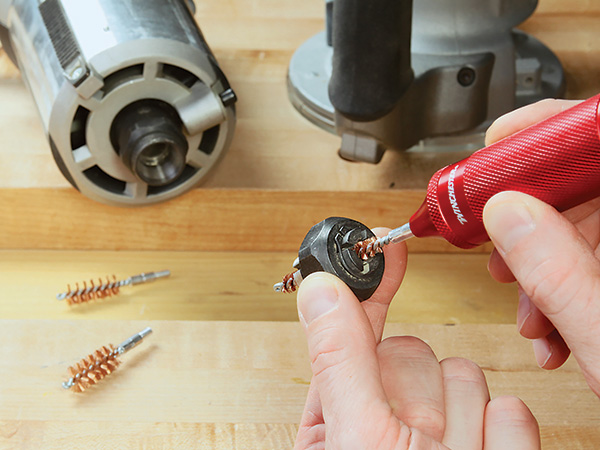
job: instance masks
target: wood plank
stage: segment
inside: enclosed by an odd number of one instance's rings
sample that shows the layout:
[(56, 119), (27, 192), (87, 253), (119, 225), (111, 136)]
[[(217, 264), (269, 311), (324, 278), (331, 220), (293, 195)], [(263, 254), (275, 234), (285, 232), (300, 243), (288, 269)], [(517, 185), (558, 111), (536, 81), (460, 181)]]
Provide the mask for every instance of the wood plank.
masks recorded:
[(576, 2), (570, 2), (567, 0), (540, 0), (534, 16), (535, 17), (546, 15), (559, 15), (563, 16), (576, 15), (587, 15), (600, 14), (600, 4), (594, 0), (583, 0)]
[[(227, 156), (203, 187), (164, 205), (138, 209), (111, 208), (87, 200), (68, 185), (54, 164), (35, 108), (15, 69), (0, 48), (0, 163), (5, 169), (0, 180), (0, 249), (54, 249), (59, 251), (0, 251), (0, 317), (18, 319), (70, 319), (57, 321), (1, 321), (0, 336), (5, 344), (0, 350), (0, 448), (119, 448), (286, 449), (292, 446), (309, 379), (303, 336), (296, 323), (295, 300), (271, 293), (269, 286), (287, 271), (302, 238), (311, 225), (330, 215), (351, 216), (371, 226), (397, 226), (406, 221), (423, 199), (423, 187), (435, 169), (463, 157), (464, 153), (436, 155), (388, 152), (378, 166), (346, 163), (336, 156), (339, 139), (310, 125), (289, 105), (285, 84), (287, 65), (296, 47), (323, 28), (323, 1), (255, 0), (251, 2), (207, 0), (197, 4), (199, 24), (239, 97), (236, 135)], [(420, 255), (415, 252), (457, 252), (442, 241), (428, 239), (409, 242), (411, 254), (407, 275), (390, 311), (388, 334), (416, 334), (429, 340), (439, 356), (467, 355), (485, 368), (493, 395), (517, 394), (523, 397), (540, 420), (544, 449), (584, 449), (600, 447), (598, 402), (587, 389), (573, 361), (558, 372), (548, 373), (536, 368), (529, 344), (518, 336), (512, 325), (516, 308), (514, 286), (498, 286), (486, 275), (484, 254), (470, 253)], [(569, 97), (582, 98), (600, 92), (600, 50), (592, 44), (600, 37), (597, 21), (600, 7), (597, 1), (540, 0), (538, 10), (522, 27), (554, 49), (566, 70)], [(193, 319), (207, 320), (285, 320), (289, 323), (155, 322), (151, 341), (123, 358), (125, 365), (102, 386), (78, 400), (61, 391), (59, 384), (67, 365), (101, 344), (123, 338), (147, 325), (150, 319)], [(160, 269), (166, 266), (175, 273), (170, 280), (125, 291), (117, 298), (70, 311), (52, 298), (68, 282), (106, 274), (129, 275), (139, 271)], [(448, 327), (412, 324), (405, 322), (486, 323)], [(123, 322), (115, 319), (139, 319), (145, 322)]]
[[(226, 423), (222, 424), (202, 423), (174, 423), (170, 422), (144, 423), (128, 422), (124, 424), (108, 422), (71, 421), (67, 422), (55, 421), (49, 423), (45, 421), (0, 421), (0, 444), (9, 445), (8, 449), (43, 448), (49, 443), (62, 450), (89, 449), (91, 443), (100, 443), (102, 447), (122, 450), (155, 449), (218, 450), (280, 450), (292, 448), (298, 428), (297, 424), (266, 424)], [(67, 435), (64, 430), (70, 430)]]
[[(174, 200), (151, 207), (130, 209), (103, 205), (90, 200), (71, 189), (25, 189), (0, 189), (0, 249), (169, 250), (236, 251), (289, 251), (296, 252), (305, 235), (314, 224), (330, 216), (351, 217), (371, 227), (383, 226), (398, 227), (407, 221), (425, 198), (424, 191), (337, 192), (289, 192), (269, 190), (209, 190), (197, 189)], [(411, 239), (408, 245), (413, 252), (463, 252), (442, 239)], [(492, 247), (488, 244), (469, 252), (487, 253)]]
[[(60, 450), (89, 449), (91, 442), (100, 442), (106, 448), (117, 448), (121, 450), (154, 449), (219, 450), (280, 450), (292, 448), (298, 428), (297, 424), (229, 424), (187, 423), (135, 423), (119, 424), (112, 422), (98, 422), (80, 421), (76, 422), (14, 421), (0, 422), (0, 444), (3, 438), (8, 441), (11, 449), (32, 448), (41, 448), (48, 443), (55, 443)], [(540, 427), (544, 450), (589, 450), (598, 445), (598, 433), (589, 427), (565, 426)], [(64, 433), (68, 428), (69, 434)]]
[(290, 19), (316, 19), (323, 20), (324, 10), (324, 6), (322, 2), (313, 0), (298, 2), (294, 0), (254, 0), (250, 2), (241, 3), (236, 1), (206, 0), (196, 5), (197, 11), (196, 16), (200, 21), (204, 16), (217, 17), (272, 18), (281, 20)]
[[(289, 448), (302, 410), (310, 376), (303, 334), (297, 323), (133, 321), (43, 321), (0, 321), (0, 338), (4, 344), (0, 350), (0, 444), (4, 448), (20, 448), (24, 441), (39, 448), (83, 448), (91, 442), (110, 448), (156, 448), (195, 441), (190, 448), (269, 448), (278, 449)], [(526, 341), (518, 337), (513, 328), (505, 325), (460, 325), (454, 326), (407, 324), (394, 324), (387, 327), (387, 335), (408, 334), (417, 335), (427, 340), (440, 358), (459, 355), (472, 359), (484, 368), (493, 395), (515, 394), (521, 396), (539, 420), (544, 439), (544, 448), (594, 448), (600, 445), (600, 402), (588, 388), (575, 363), (571, 360), (560, 370), (549, 372), (538, 369)], [(67, 366), (98, 346), (110, 342), (115, 343), (146, 326), (152, 326), (154, 332), (142, 346), (123, 356), (123, 366), (108, 379), (80, 396), (65, 391), (59, 386)]]
[[(290, 270), (295, 253), (221, 252), (125, 252), (9, 251), (0, 251), (0, 317), (7, 319), (36, 319), (227, 320), (297, 321), (295, 296), (272, 292), (272, 285)], [(387, 319), (391, 322), (448, 323), (514, 323), (517, 305), (516, 286), (500, 285), (492, 280), (486, 269), (487, 255), (433, 255), (410, 255), (405, 279), (391, 306)], [(120, 279), (142, 272), (170, 269), (172, 273), (170, 278), (149, 284), (123, 288), (117, 297), (71, 307), (55, 299), (55, 295), (78, 282), (114, 274)]]

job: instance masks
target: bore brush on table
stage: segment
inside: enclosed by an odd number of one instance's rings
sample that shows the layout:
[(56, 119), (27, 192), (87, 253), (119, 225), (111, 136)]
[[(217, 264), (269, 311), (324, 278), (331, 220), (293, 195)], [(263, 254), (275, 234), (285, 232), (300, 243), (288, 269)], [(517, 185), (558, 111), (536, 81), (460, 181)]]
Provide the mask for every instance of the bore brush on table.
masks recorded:
[(152, 333), (152, 329), (148, 327), (143, 330), (139, 333), (134, 335), (116, 347), (111, 344), (101, 347), (93, 353), (84, 358), (79, 362), (68, 369), (70, 378), (62, 383), (63, 388), (68, 389), (79, 393), (94, 385), (116, 370), (120, 363), (117, 357), (125, 353), (135, 347), (148, 335)]
[(88, 302), (92, 300), (101, 299), (115, 295), (119, 293), (122, 286), (135, 285), (153, 281), (157, 279), (170, 276), (170, 270), (164, 270), (165, 271), (143, 273), (126, 278), (122, 280), (117, 280), (116, 276), (112, 275), (112, 280), (108, 277), (103, 281), (100, 277), (96, 284), (93, 279), (88, 283), (84, 281), (81, 288), (78, 282), (73, 290), (70, 285), (67, 285), (67, 291), (56, 295), (57, 300), (66, 300), (69, 305), (84, 303)]

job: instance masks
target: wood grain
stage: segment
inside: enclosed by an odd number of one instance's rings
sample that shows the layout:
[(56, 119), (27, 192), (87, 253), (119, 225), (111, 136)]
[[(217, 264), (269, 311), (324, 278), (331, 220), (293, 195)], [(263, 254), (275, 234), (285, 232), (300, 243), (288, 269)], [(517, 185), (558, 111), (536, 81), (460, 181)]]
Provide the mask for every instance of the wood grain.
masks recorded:
[[(0, 318), (0, 338), (0, 449), (178, 448), (195, 449), (289, 449), (293, 444), (310, 377), (303, 335), (296, 321), (295, 299), (271, 293), (271, 284), (288, 271), (302, 238), (311, 225), (331, 215), (350, 216), (371, 226), (400, 226), (423, 201), (425, 183), (437, 168), (465, 156), (465, 152), (442, 154), (387, 152), (380, 165), (352, 164), (337, 157), (339, 138), (309, 125), (289, 104), (285, 82), (287, 67), (294, 50), (323, 27), (323, 0), (205, 0), (197, 3), (197, 20), (238, 95), (236, 134), (226, 157), (202, 187), (163, 205), (134, 209), (114, 208), (92, 202), (72, 189), (56, 168), (34, 105), (15, 68), (0, 48), (0, 167)], [(493, 395), (520, 395), (538, 418), (545, 450), (600, 448), (600, 405), (588, 388), (572, 360), (559, 371), (545, 372), (536, 367), (529, 343), (517, 335), (513, 325), (516, 306), (515, 286), (496, 285), (484, 269), (490, 245), (470, 252), (458, 251), (442, 240), (411, 240), (407, 276), (391, 307), (387, 335), (410, 334), (426, 338), (439, 357), (465, 356), (483, 366)], [(554, 50), (566, 69), (568, 98), (585, 98), (600, 91), (599, 4), (596, 0), (540, 0), (537, 12), (520, 27)], [(96, 388), (78, 398), (59, 387), (68, 366), (101, 344), (116, 343), (150, 324), (155, 331), (146, 344), (123, 357), (123, 367)], [(53, 298), (67, 283), (113, 273), (120, 276), (165, 268), (174, 271), (171, 279), (126, 290), (117, 298), (71, 310)]]
[[(298, 428), (297, 424), (181, 423), (166, 422), (146, 423), (128, 422), (124, 424), (117, 424), (110, 422), (71, 421), (67, 422), (55, 421), (49, 423), (45, 421), (0, 421), (0, 445), (5, 439), (8, 450), (39, 448), (51, 443), (62, 450), (90, 449), (92, 444), (98, 442), (101, 448), (117, 448), (121, 450), (136, 450), (140, 448), (151, 450), (172, 449), (201, 450), (287, 450), (293, 447)], [(563, 426), (540, 426), (544, 450), (588, 450), (595, 449), (599, 441), (598, 435), (591, 427)]]
[[(154, 448), (187, 443), (193, 448), (229, 449), (234, 448), (284, 449), (290, 447), (303, 406), (310, 376), (303, 334), (297, 323), (126, 321), (1, 321), (0, 338), (4, 344), (0, 349), (0, 445), (4, 448), (86, 448), (92, 442), (104, 448)], [(455, 326), (395, 324), (387, 327), (387, 335), (408, 334), (424, 337), (440, 358), (459, 355), (472, 359), (484, 368), (493, 396), (512, 394), (521, 396), (539, 420), (546, 449), (594, 448), (600, 444), (600, 404), (586, 384), (573, 361), (558, 371), (547, 372), (537, 368), (527, 342), (519, 337), (512, 327), (500, 325), (459, 325)], [(80, 396), (60, 388), (67, 366), (98, 346), (110, 342), (116, 343), (146, 326), (152, 326), (154, 333), (138, 348), (123, 356), (121, 368), (100, 384)]]
[[(296, 296), (274, 293), (271, 286), (289, 272), (295, 255), (291, 253), (221, 252), (138, 252), (8, 251), (0, 251), (0, 317), (7, 319), (133, 319), (297, 321)], [(486, 269), (487, 255), (432, 255), (410, 255), (405, 279), (392, 304), (388, 316), (390, 322), (447, 323), (502, 323), (511, 324), (515, 323), (517, 294), (515, 285), (501, 285), (492, 280)], [(78, 282), (114, 274), (120, 279), (142, 272), (171, 269), (171, 277), (154, 283), (123, 288), (117, 297), (71, 307), (55, 299), (55, 295)]]
[[(425, 193), (420, 191), (334, 192), (288, 192), (269, 190), (209, 190), (197, 189), (172, 201), (146, 208), (128, 209), (95, 203), (71, 189), (0, 189), (0, 248), (12, 249), (161, 250), (246, 251), (298, 251), (299, 245), (312, 225), (330, 216), (351, 217), (372, 227), (383, 226), (396, 227), (406, 222), (424, 199)], [(412, 252), (465, 252), (440, 239), (412, 239), (408, 244)], [(469, 251), (488, 253), (492, 246), (488, 245)]]

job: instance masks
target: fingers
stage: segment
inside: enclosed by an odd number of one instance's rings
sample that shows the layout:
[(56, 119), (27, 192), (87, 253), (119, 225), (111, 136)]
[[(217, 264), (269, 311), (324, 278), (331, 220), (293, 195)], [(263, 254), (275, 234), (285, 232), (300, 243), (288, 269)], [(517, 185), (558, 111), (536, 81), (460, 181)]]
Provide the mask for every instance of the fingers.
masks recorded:
[(415, 428), (432, 437), (437, 441), (441, 441), (445, 429), (444, 395), (441, 369), (437, 359), (430, 347), (418, 338), (407, 336), (386, 338), (376, 349), (379, 357), (382, 381), (389, 403), (395, 415), (405, 424)]
[(357, 444), (369, 449), (371, 440), (381, 435), (382, 427), (389, 428), (393, 415), (387, 402), (381, 380), (376, 351), (376, 343), (372, 328), (362, 307), (348, 287), (335, 277), (325, 273), (315, 273), (306, 278), (300, 287), (297, 298), (300, 319), (306, 332), (314, 382), (318, 390), (321, 401), (324, 421), (327, 425), (327, 442), (335, 442), (334, 448), (357, 448)]
[(555, 330), (555, 327), (531, 301), (528, 296), (519, 285), (519, 302), (517, 314), (517, 326), (521, 335), (529, 339), (536, 339), (545, 337)]
[(542, 338), (536, 339), (533, 342), (533, 348), (537, 363), (541, 368), (549, 370), (555, 369), (561, 366), (568, 358), (570, 354), (570, 350), (556, 329), (548, 335)]
[(294, 450), (302, 450), (306, 449), (317, 450), (324, 449), (325, 441), (325, 424), (323, 420), (321, 404), (317, 388), (315, 384), (311, 382), (295, 443)]
[[(529, 339), (535, 339), (545, 337), (553, 331), (555, 327), (531, 301), (523, 290), (519, 285), (519, 301), (517, 315), (517, 326), (521, 335)], [(488, 267), (489, 272), (496, 281), (504, 283), (510, 283), (516, 281), (514, 276), (496, 249), (494, 249), (490, 256)]]
[[(568, 358), (570, 351), (568, 347), (552, 323), (531, 301), (520, 285), (518, 289), (519, 295), (519, 301), (517, 315), (517, 325), (519, 332), (523, 337), (534, 340), (533, 345), (534, 353), (539, 366), (545, 369), (554, 369), (561, 366)], [(494, 251), (490, 259), (490, 266), (497, 264), (494, 269), (490, 269), (491, 274), (493, 272), (497, 281), (502, 281), (500, 273), (504, 270), (514, 278), (512, 274), (497, 251)], [(495, 254), (497, 259), (493, 260)], [(510, 282), (507, 278), (505, 282)]]
[(442, 361), (441, 366), (443, 377), (446, 413), (446, 429), (442, 441), (448, 448), (466, 450), (482, 450), (483, 442), (483, 422), (484, 412), (489, 399), (489, 394), (486, 381), (482, 370), (474, 363), (468, 360), (459, 358), (450, 358)]
[(517, 280), (516, 279), (498, 252), (494, 249), (491, 254), (488, 263), (488, 270), (493, 278), (497, 281), (501, 283), (511, 283)]
[(513, 397), (499, 397), (490, 401), (486, 407), (484, 421), (484, 450), (503, 450), (508, 449), (531, 450), (537, 450), (541, 448), (539, 428), (536, 420), (528, 408), (520, 399)]
[(485, 207), (483, 216), (487, 231), (499, 252), (531, 301), (552, 323), (559, 331), (581, 366), (588, 382), (596, 393), (600, 394), (600, 368), (597, 363), (600, 358), (600, 303), (597, 299), (600, 295), (600, 264), (588, 243), (572, 224), (554, 209), (533, 197), (514, 192), (504, 192), (493, 197)]
[[(407, 254), (407, 249), (404, 243), (385, 246), (384, 250), (385, 260), (385, 271), (380, 285), (371, 297), (362, 303), (364, 309), (372, 326), (377, 342), (380, 342), (389, 306), (403, 279), (406, 270)], [(373, 230), (378, 237), (385, 236), (390, 230), (386, 228), (377, 228)]]
[[(371, 324), (377, 342), (380, 342), (389, 306), (394, 295), (402, 282), (406, 268), (407, 252), (406, 247), (404, 243), (397, 245), (387, 246), (384, 250), (386, 266), (381, 284), (371, 298), (361, 304)], [(324, 446), (325, 426), (323, 419), (321, 402), (315, 383), (311, 382), (296, 441), (295, 448), (300, 449), (310, 448), (317, 450), (316, 444), (321, 442)], [(378, 228), (373, 230), (377, 236), (385, 236), (390, 230), (385, 228)]]
[(486, 146), (515, 133), (529, 126), (537, 123), (549, 117), (559, 113), (581, 102), (578, 100), (562, 100), (546, 99), (536, 103), (523, 107), (502, 116), (492, 123), (486, 132), (485, 141)]

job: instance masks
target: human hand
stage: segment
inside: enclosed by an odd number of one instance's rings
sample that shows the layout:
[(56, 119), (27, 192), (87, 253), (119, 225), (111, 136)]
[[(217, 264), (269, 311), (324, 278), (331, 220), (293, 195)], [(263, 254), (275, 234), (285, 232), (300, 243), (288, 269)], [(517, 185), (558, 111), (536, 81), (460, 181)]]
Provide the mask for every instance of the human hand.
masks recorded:
[(313, 376), (295, 447), (299, 450), (342, 449), (379, 450), (481, 449), (490, 450), (512, 448), (527, 450), (541, 448), (537, 423), (525, 405), (517, 398), (503, 397), (490, 401), (484, 376), (480, 368), (469, 360), (450, 358), (439, 363), (431, 349), (419, 339), (407, 336), (388, 338), (380, 342), (389, 304), (403, 277), (406, 263), (406, 246), (399, 244), (385, 248), (386, 268), (381, 285), (369, 300), (359, 303), (348, 287), (332, 275), (321, 273), (312, 274), (303, 281), (298, 293), (299, 316), (307, 336)]
[[(515, 192), (503, 192), (489, 200), (484, 210), (483, 221), (496, 248), (492, 254), (488, 265), (491, 275), (500, 282), (519, 281), (519, 304), (516, 322), (522, 335), (533, 340), (533, 347), (537, 362), (542, 368), (553, 369), (563, 365), (571, 351), (579, 364), (588, 383), (594, 392), (600, 397), (600, 260), (600, 197), (560, 214), (553, 208), (530, 196)], [(486, 145), (492, 143), (523, 128), (570, 107), (578, 103), (573, 101), (546, 100), (518, 110), (499, 119), (491, 126), (486, 135)]]

